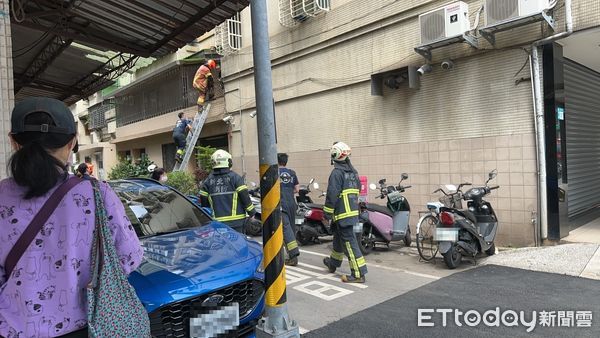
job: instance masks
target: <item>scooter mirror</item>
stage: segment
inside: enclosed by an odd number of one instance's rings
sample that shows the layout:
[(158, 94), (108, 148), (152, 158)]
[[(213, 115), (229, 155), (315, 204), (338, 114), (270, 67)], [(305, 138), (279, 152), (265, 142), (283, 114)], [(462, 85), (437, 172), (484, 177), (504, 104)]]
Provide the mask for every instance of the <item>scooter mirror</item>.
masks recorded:
[(315, 179), (314, 178), (310, 178), (312, 179), (310, 180), (309, 185), (313, 183)]
[(407, 173), (402, 173), (401, 175), (401, 179), (404, 180), (408, 179), (409, 177)]
[(369, 185), (369, 188), (372, 190), (377, 190), (377, 188), (376, 184), (372, 183)]
[(494, 179), (497, 175), (497, 169), (492, 170), (489, 174), (489, 180), (490, 180)]
[(316, 182), (313, 183), (313, 188), (316, 190), (318, 190), (320, 186), (318, 186), (320, 185)]
[(451, 191), (453, 192), (457, 190), (457, 187), (456, 186), (451, 184), (446, 184), (448, 185), (445, 185), (446, 190)]

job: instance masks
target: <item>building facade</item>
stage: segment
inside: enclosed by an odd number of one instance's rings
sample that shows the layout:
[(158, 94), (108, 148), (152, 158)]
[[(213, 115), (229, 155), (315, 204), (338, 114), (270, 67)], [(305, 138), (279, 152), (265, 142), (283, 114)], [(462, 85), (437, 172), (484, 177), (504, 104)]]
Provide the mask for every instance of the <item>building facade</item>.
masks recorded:
[[(328, 147), (335, 141), (344, 141), (353, 148), (352, 159), (360, 174), (367, 176), (370, 183), (383, 178), (394, 183), (404, 171), (409, 174), (407, 197), (412, 206), (411, 225), (415, 225), (426, 203), (439, 197), (431, 192), (443, 184), (469, 182), (479, 185), (484, 183), (490, 170), (498, 169), (497, 184), (502, 186), (488, 198), (496, 209), (500, 222), (497, 243), (504, 246), (536, 245), (537, 237), (548, 238), (548, 221), (540, 217), (536, 129), (530, 65), (531, 44), (535, 41), (565, 30), (565, 1), (558, 1), (551, 14), (556, 20), (555, 33), (541, 20), (496, 34), (494, 45), (475, 32), (486, 25), (483, 1), (467, 1), (469, 25), (478, 42), (477, 49), (463, 41), (431, 50), (432, 58), (430, 62), (414, 51), (421, 43), (420, 15), (448, 5), (446, 1), (379, 1), (331, 0), (329, 10), (312, 17), (295, 16), (296, 20), (285, 21), (288, 1), (269, 2), (270, 41), (276, 121), (279, 151), (290, 153), (290, 166), (297, 171), (302, 182), (314, 178), (325, 185), (330, 169)], [(250, 180), (258, 180), (258, 154), (252, 64), (250, 9), (246, 9), (240, 14), (242, 48), (222, 59), (226, 109), (235, 119), (231, 141), (235, 169), (245, 172)], [(592, 0), (579, 0), (572, 5), (575, 36), (589, 32), (598, 35), (594, 28), (600, 26), (600, 3)], [(388, 74), (402, 74), (428, 63), (432, 67), (419, 76), (417, 87), (409, 85), (408, 80), (382, 86), (374, 82)], [(589, 74), (600, 71), (599, 64), (589, 64)], [(564, 55), (575, 54), (565, 41)], [(575, 63), (586, 63), (579, 55), (573, 57)], [(451, 62), (449, 67), (441, 67), (446, 60)]]

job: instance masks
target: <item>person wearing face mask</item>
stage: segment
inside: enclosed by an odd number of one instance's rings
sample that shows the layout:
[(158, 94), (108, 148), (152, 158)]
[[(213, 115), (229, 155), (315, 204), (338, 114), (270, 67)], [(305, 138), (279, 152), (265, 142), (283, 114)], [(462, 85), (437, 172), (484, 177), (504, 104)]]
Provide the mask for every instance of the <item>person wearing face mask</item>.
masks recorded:
[(154, 180), (158, 181), (162, 183), (166, 183), (168, 179), (167, 174), (164, 168), (160, 168), (153, 164), (148, 167), (148, 169), (151, 173), (151, 174), (150, 178)]

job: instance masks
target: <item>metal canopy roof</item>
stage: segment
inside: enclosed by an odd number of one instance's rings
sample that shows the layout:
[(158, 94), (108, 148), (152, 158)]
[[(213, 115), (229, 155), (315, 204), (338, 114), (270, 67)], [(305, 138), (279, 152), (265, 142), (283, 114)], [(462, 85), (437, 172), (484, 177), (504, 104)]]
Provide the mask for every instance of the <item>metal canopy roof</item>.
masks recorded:
[[(70, 104), (112, 84), (117, 77), (133, 67), (139, 57), (160, 57), (175, 51), (218, 25), (248, 5), (250, 0), (130, 0), (126, 2), (121, 0), (13, 0), (17, 12), (12, 14), (11, 23), (13, 47), (13, 61), (16, 99), (37, 95), (58, 98)], [(90, 53), (76, 44), (83, 45), (99, 51), (115, 51), (106, 58), (90, 57)]]

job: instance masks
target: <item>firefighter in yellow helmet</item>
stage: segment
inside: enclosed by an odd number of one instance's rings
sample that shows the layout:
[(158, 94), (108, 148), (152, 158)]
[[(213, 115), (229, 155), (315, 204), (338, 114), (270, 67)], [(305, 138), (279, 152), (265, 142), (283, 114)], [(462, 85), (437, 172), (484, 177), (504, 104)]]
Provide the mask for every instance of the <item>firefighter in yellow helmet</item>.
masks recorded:
[(200, 202), (203, 207), (210, 207), (213, 211), (213, 215), (215, 219), (224, 223), (243, 234), (247, 216), (253, 217), (256, 212), (249, 196), (248, 189), (242, 177), (230, 169), (232, 165), (232, 157), (227, 151), (221, 150), (216, 150), (211, 157), (214, 166), (212, 171), (209, 176), (205, 179), (199, 192), (200, 198)]
[(200, 108), (205, 104), (207, 94), (212, 88), (214, 79), (211, 71), (215, 69), (217, 65), (215, 61), (209, 58), (204, 64), (200, 66), (195, 74), (193, 81), (193, 87), (199, 91), (199, 95), (197, 103)]
[(324, 258), (323, 262), (332, 274), (341, 265), (344, 255), (348, 258), (351, 270), (351, 275), (342, 275), (342, 281), (349, 283), (364, 283), (367, 270), (366, 262), (360, 250), (353, 228), (358, 221), (359, 211), (358, 200), (360, 185), (359, 175), (350, 161), (351, 148), (343, 142), (336, 142), (330, 149), (331, 158), (334, 168), (331, 173), (328, 182), (328, 186), (324, 208), (324, 215), (327, 223), (332, 222), (333, 240), (333, 248), (330, 257)]

